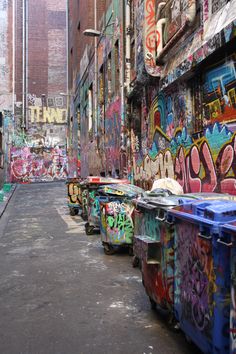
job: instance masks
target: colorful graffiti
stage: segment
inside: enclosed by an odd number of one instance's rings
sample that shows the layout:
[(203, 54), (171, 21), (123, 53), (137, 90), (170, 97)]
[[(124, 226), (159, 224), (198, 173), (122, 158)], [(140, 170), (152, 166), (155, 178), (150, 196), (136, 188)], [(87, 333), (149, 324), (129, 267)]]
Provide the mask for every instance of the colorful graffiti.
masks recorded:
[[(151, 105), (148, 116), (149, 124), (147, 143), (144, 151), (143, 147), (134, 150), (136, 158), (134, 160), (134, 178), (136, 183), (140, 185), (152, 184), (154, 179), (168, 177), (177, 179), (183, 188), (185, 192), (216, 192), (236, 194), (236, 170), (235, 159), (236, 145), (235, 136), (236, 102), (235, 98), (236, 74), (234, 57), (230, 57), (224, 62), (218, 63), (216, 67), (206, 70), (203, 76), (203, 91), (199, 80), (195, 83), (179, 83), (158, 94), (154, 99)], [(193, 128), (197, 128), (201, 131), (191, 134)]]
[(61, 180), (67, 178), (67, 161), (66, 152), (64, 149), (56, 148), (33, 148), (27, 147), (19, 148), (13, 147), (10, 151), (10, 176), (11, 182), (26, 183), (35, 182), (50, 181)]
[(119, 201), (116, 201), (105, 204), (105, 210), (107, 230), (107, 236), (109, 240), (112, 244), (132, 244), (133, 240), (133, 228), (134, 228), (133, 224), (132, 215), (134, 208), (131, 204)]
[(66, 109), (58, 108), (47, 107), (37, 106), (29, 106), (29, 110), (30, 122), (33, 123), (45, 123), (62, 124), (66, 124), (67, 115), (67, 111)]
[(82, 201), (81, 190), (78, 181), (70, 181), (67, 186), (68, 190), (68, 203), (72, 205), (82, 205)]
[[(135, 215), (135, 221), (138, 220), (138, 225), (135, 225), (135, 235), (144, 235), (137, 239), (135, 238), (134, 244), (139, 257), (141, 257), (142, 263), (142, 275), (145, 288), (148, 294), (160, 307), (172, 309), (173, 304), (174, 278), (174, 240), (172, 228), (163, 222), (156, 219), (158, 213), (162, 213), (164, 211), (160, 209), (152, 212), (150, 210), (144, 211), (139, 211), (139, 213)], [(154, 259), (149, 262), (149, 251), (152, 247), (156, 247), (158, 242), (161, 246), (160, 249), (161, 255), (160, 259)], [(154, 260), (158, 263), (153, 265)], [(156, 243), (152, 243), (152, 241), (156, 241)], [(150, 252), (151, 253), (155, 254), (155, 252)]]
[(218, 121), (223, 122), (236, 120), (236, 63), (233, 58), (220, 65), (217, 65), (214, 69), (210, 69), (205, 76), (205, 82), (203, 86), (204, 91), (203, 104), (204, 115), (206, 123)]
[(88, 198), (87, 209), (89, 218), (89, 222), (94, 223), (95, 225), (99, 224), (100, 218), (100, 208), (99, 199), (95, 190), (92, 190), (88, 192)]
[(143, 45), (144, 49), (144, 57), (145, 67), (148, 73), (153, 76), (160, 76), (161, 70), (160, 66), (156, 66), (156, 49), (160, 42), (160, 34), (156, 27), (156, 21), (155, 14), (156, 16), (155, 5), (155, 0), (145, 0), (144, 9), (144, 41)]
[(121, 123), (121, 117), (120, 119), (121, 111), (121, 103), (120, 98), (110, 105), (106, 111), (105, 130), (105, 144), (106, 164), (108, 171), (112, 171), (115, 169), (119, 169), (120, 151), (120, 145)]
[(204, 133), (204, 136), (199, 139), (195, 140), (187, 132), (186, 128), (178, 131), (170, 142), (170, 147), (164, 151), (159, 152), (154, 155), (151, 149), (148, 155), (143, 159), (142, 163), (135, 166), (135, 180), (139, 185), (141, 180), (153, 180), (157, 178), (162, 178), (166, 177), (175, 178), (181, 185), (185, 192), (216, 192), (236, 194), (236, 134), (231, 132), (226, 126), (216, 123), (212, 126), (207, 128)]
[(212, 246), (211, 242), (205, 240), (198, 237), (199, 227), (189, 223), (178, 223), (176, 227), (177, 242), (176, 246), (175, 265), (175, 303), (179, 311), (179, 316), (182, 320), (185, 319), (193, 323), (196, 329), (202, 332), (204, 332), (207, 337), (211, 337), (211, 320), (213, 317), (214, 306), (213, 295), (216, 289), (214, 268), (213, 265)]

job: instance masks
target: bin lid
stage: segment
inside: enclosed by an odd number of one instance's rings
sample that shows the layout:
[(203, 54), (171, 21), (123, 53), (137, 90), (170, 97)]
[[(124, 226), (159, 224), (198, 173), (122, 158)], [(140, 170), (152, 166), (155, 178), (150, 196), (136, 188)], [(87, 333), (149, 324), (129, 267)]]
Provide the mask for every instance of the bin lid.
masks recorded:
[(198, 192), (200, 193), (188, 193), (184, 194), (184, 196), (191, 197), (197, 199), (217, 199), (232, 200), (236, 200), (236, 196), (234, 195), (227, 194), (215, 193), (210, 193), (202, 192), (204, 193)]
[(84, 181), (83, 183), (86, 184), (94, 184), (98, 185), (107, 184), (128, 184), (130, 183), (128, 179), (117, 179), (108, 177), (94, 176), (88, 176)]
[(220, 230), (223, 232), (224, 232), (232, 234), (234, 234), (235, 236), (236, 232), (236, 221), (233, 222), (229, 223), (228, 223), (221, 226)]
[(128, 184), (109, 184), (109, 185), (102, 187), (99, 190), (100, 193), (104, 193), (104, 194), (120, 196), (125, 197), (134, 198), (141, 195), (145, 195), (145, 191), (141, 188), (134, 185)]
[(170, 190), (162, 188), (157, 188), (150, 191), (145, 192), (147, 193), (148, 197), (154, 197), (161, 196), (166, 197), (173, 194), (172, 193)]
[(147, 209), (166, 208), (173, 207), (187, 203), (191, 203), (194, 199), (189, 197), (172, 195), (164, 197), (158, 196), (160, 197), (149, 197), (149, 195), (135, 201), (135, 204), (140, 207), (146, 208)]
[(192, 203), (184, 204), (175, 208), (170, 210), (168, 214), (180, 219), (187, 219), (194, 222), (201, 222), (210, 225), (229, 222), (230, 221), (236, 220), (236, 202), (228, 200), (201, 200), (197, 201), (193, 201)]

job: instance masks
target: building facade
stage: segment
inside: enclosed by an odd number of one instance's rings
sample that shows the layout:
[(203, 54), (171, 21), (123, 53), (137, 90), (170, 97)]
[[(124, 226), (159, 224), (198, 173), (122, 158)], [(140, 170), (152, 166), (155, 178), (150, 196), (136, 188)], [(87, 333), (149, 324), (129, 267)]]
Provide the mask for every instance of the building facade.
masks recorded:
[(50, 0), (46, 1), (40, 0), (36, 2), (32, 0), (5, 0), (1, 2), (5, 9), (4, 17), (7, 36), (7, 51), (1, 52), (9, 55), (6, 59), (8, 70), (5, 76), (5, 82), (9, 82), (9, 99), (2, 102), (4, 139), (6, 148), (5, 157), (5, 180), (22, 183), (48, 181), (52, 181), (67, 178), (67, 159), (66, 152), (67, 130), (67, 13), (66, 0)]
[[(147, 189), (152, 185), (154, 179), (168, 177), (175, 178), (183, 187), (185, 192), (228, 192), (236, 194), (235, 136), (236, 106), (235, 88), (236, 84), (235, 56), (236, 18), (236, 1), (192, 0), (159, 1), (147, 0), (116, 1), (106, 2), (103, 14), (98, 19), (97, 26), (100, 36), (96, 39), (89, 38), (84, 48), (78, 48), (80, 59), (77, 63), (80, 77), (72, 81), (77, 83), (79, 124), (81, 153), (81, 176), (100, 173), (130, 177), (131, 181)], [(93, 27), (90, 21), (80, 31)], [(79, 16), (87, 19), (86, 12), (80, 12)]]

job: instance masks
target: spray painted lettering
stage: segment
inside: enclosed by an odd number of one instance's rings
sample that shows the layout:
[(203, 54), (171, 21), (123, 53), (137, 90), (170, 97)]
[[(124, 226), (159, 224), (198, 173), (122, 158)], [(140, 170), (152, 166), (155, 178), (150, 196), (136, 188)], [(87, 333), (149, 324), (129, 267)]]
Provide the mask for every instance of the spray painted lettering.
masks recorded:
[(106, 203), (106, 214), (107, 234), (110, 239), (111, 243), (118, 244), (126, 243), (127, 244), (132, 244), (133, 240), (133, 224), (132, 215), (134, 207), (128, 203), (124, 203), (117, 201), (118, 202)]
[(31, 123), (42, 123), (65, 124), (66, 122), (67, 109), (56, 108), (46, 107), (35, 106), (31, 106), (29, 107), (29, 111), (30, 119)]

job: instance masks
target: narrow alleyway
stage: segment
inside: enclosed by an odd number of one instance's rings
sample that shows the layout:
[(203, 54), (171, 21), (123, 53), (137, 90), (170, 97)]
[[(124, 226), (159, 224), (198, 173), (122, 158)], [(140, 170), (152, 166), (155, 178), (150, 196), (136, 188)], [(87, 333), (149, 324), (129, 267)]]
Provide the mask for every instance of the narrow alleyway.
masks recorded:
[(105, 256), (99, 240), (99, 235), (85, 236), (82, 218), (69, 216), (65, 198), (66, 190), (64, 183), (40, 184), (18, 186), (6, 211), (0, 221), (0, 353), (9, 354), (103, 354), (107, 353), (168, 354), (180, 354), (199, 353), (195, 347), (187, 343), (183, 335), (170, 330), (161, 316), (157, 313), (150, 310), (149, 302), (142, 286), (139, 269), (132, 269), (130, 257), (126, 254), (111, 256)]

